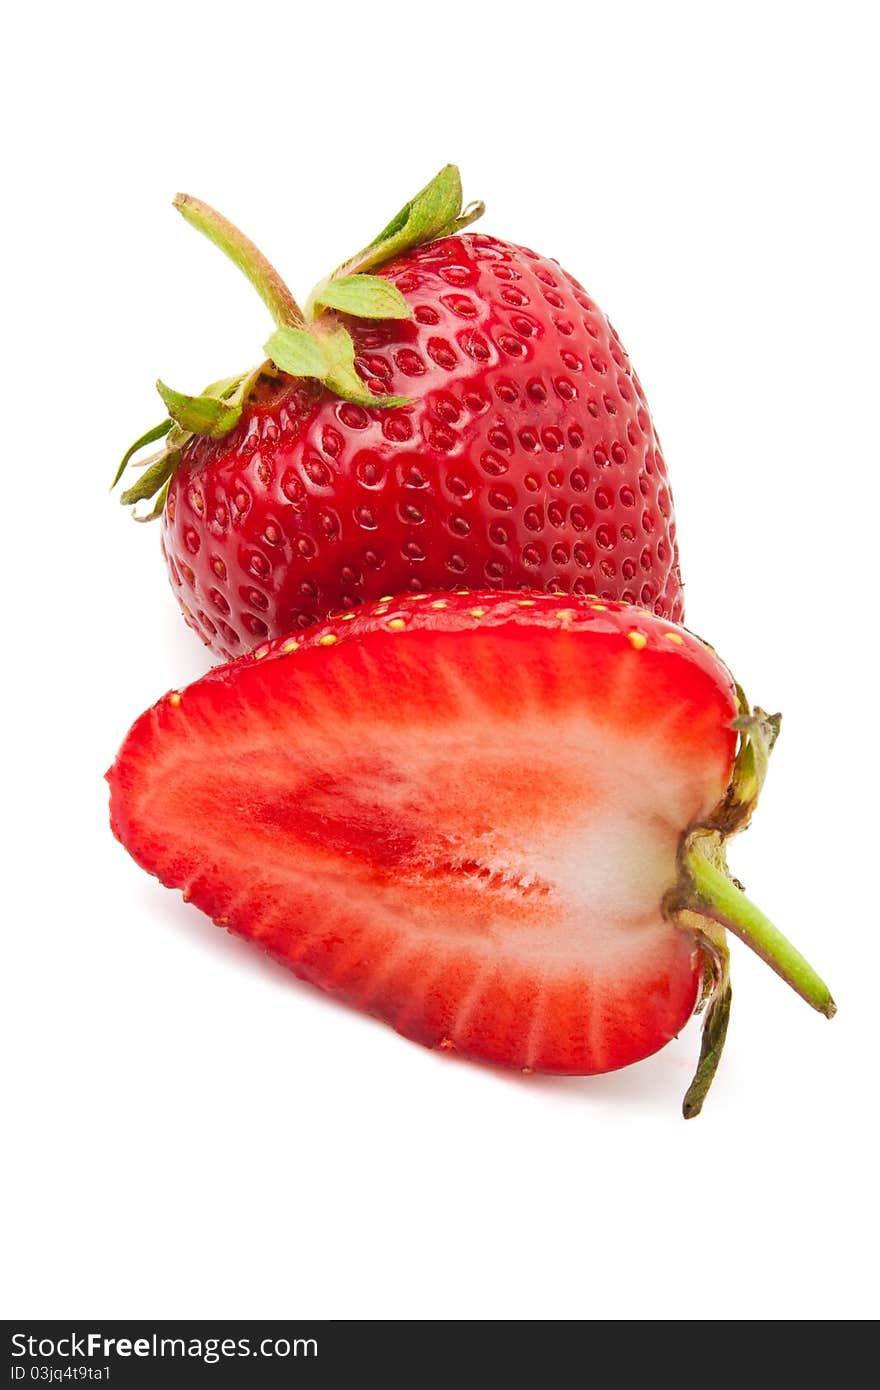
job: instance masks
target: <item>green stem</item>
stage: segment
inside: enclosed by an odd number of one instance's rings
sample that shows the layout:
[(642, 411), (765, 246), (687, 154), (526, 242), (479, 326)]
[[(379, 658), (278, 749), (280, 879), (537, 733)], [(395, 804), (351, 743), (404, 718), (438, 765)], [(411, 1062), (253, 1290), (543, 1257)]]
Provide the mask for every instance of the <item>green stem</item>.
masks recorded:
[(305, 323), (303, 313), (276, 270), (251, 241), (221, 214), (204, 202), (185, 194), (178, 194), (174, 200), (174, 205), (187, 221), (222, 250), (248, 279), (260, 296), (279, 327), (302, 327)]
[(693, 845), (685, 851), (684, 862), (693, 884), (694, 894), (684, 905), (690, 910), (716, 921), (735, 934), (753, 950), (810, 1005), (830, 1019), (836, 1011), (836, 1006), (827, 987), (806, 960), (786, 938), (725, 874), (708, 860)]

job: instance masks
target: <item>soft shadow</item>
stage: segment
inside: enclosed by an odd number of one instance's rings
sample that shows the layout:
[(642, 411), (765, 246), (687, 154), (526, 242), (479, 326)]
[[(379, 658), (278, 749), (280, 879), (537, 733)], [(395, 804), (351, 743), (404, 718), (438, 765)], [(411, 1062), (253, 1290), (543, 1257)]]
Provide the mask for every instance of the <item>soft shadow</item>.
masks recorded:
[(582, 1108), (609, 1107), (681, 1118), (680, 1106), (694, 1071), (699, 1050), (697, 1030), (689, 1027), (688, 1031), (655, 1055), (617, 1071), (591, 1076), (573, 1076), (542, 1074), (524, 1075), (520, 1072), (433, 1050), (429, 1054), (441, 1065), (452, 1064), (475, 1066), (491, 1073), (499, 1083), (516, 1088), (523, 1097), (549, 1098)]
[[(156, 880), (140, 879), (139, 895), (149, 917), (163, 931), (166, 927), (174, 933), (197, 937), (203, 950), (227, 959), (234, 959), (241, 969), (270, 980), (280, 987), (289, 982), (308, 989), (311, 994), (321, 996), (321, 992), (301, 981), (290, 971), (252, 943), (217, 925), (194, 904), (185, 902), (178, 891), (165, 888)], [(329, 996), (323, 996), (329, 1004), (336, 1002)]]
[[(527, 1104), (529, 1097), (549, 1098), (580, 1107), (618, 1107), (623, 1110), (680, 1116), (680, 1103), (691, 1079), (699, 1050), (698, 1025), (691, 1023), (685, 1033), (654, 1056), (621, 1070), (594, 1076), (523, 1075), (518, 1072), (424, 1047), (398, 1034), (402, 1043), (419, 1048), (428, 1062), (440, 1066), (461, 1065), (476, 1066), (504, 1085), (516, 1088)], [(197, 934), (203, 949), (236, 961), (236, 966), (272, 983), (273, 987), (305, 992), (321, 1006), (359, 1014), (366, 1025), (388, 1029), (389, 1025), (348, 1005), (343, 1001), (296, 977), (292, 971), (247, 941), (214, 924), (199, 908), (184, 902), (178, 893), (164, 888), (156, 882), (145, 881), (140, 884), (140, 896), (150, 918), (175, 933)]]

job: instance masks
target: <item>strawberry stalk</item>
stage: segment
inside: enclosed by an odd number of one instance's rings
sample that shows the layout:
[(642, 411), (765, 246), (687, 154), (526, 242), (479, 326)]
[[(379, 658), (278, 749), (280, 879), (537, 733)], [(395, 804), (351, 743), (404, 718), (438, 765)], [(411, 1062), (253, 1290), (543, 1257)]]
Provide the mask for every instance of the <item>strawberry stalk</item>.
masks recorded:
[(265, 304), (278, 327), (303, 328), (305, 321), (303, 313), (284, 281), (268, 260), (249, 238), (221, 214), (205, 202), (186, 194), (177, 194), (174, 200), (174, 205), (187, 222), (216, 245), (246, 277)]
[(708, 918), (732, 932), (744, 942), (812, 1007), (830, 1019), (837, 1011), (827, 986), (802, 955), (734, 882), (701, 851), (699, 840), (695, 840), (683, 851), (683, 866), (691, 883), (686, 904), (687, 910)]

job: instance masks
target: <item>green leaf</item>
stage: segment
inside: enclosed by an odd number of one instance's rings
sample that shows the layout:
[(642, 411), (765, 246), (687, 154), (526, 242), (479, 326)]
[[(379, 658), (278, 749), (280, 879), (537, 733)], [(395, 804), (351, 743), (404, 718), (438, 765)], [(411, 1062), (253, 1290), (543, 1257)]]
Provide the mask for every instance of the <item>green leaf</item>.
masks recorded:
[(130, 506), (153, 497), (171, 478), (181, 458), (182, 449), (175, 449), (161, 452), (145, 471), (136, 484), (121, 494), (120, 504)]
[(185, 431), (202, 436), (219, 437), (231, 431), (238, 424), (244, 403), (240, 400), (231, 402), (209, 395), (189, 396), (175, 391), (160, 380), (155, 385), (172, 419)]
[(363, 274), (355, 274), (328, 281), (315, 296), (314, 303), (318, 306), (332, 308), (351, 315), (378, 320), (412, 318), (412, 311), (400, 291), (390, 282), (381, 277)]
[[(392, 254), (398, 254), (400, 250), (410, 248), (402, 244), (404, 234), (423, 231), (430, 236), (436, 236), (440, 230), (455, 219), (462, 209), (462, 193), (460, 173), (457, 166), (450, 164), (443, 167), (435, 177), (400, 210), (390, 222), (368, 246), (373, 247), (390, 247)], [(418, 244), (410, 241), (409, 245)]]
[(110, 487), (110, 492), (114, 489), (120, 480), (130, 460), (144, 447), (164, 437), (172, 429), (173, 423), (172, 419), (167, 419), (146, 432), (127, 450), (120, 463)]
[(286, 328), (278, 329), (266, 343), (265, 350), (273, 362), (283, 371), (294, 376), (309, 376), (320, 380), (334, 393), (347, 400), (368, 406), (389, 408), (409, 404), (408, 398), (395, 396), (374, 396), (363, 383), (354, 366), (355, 349), (351, 336), (341, 324), (320, 320), (311, 331)]
[(726, 955), (720, 966), (720, 976), (707, 1010), (702, 1032), (700, 1056), (696, 1072), (685, 1096), (682, 1109), (685, 1120), (699, 1115), (718, 1068), (727, 1035), (732, 994), (728, 971)]
[(246, 374), (239, 374), (230, 378), (222, 379), (207, 386), (201, 394), (206, 397), (216, 398), (228, 402), (237, 397), (244, 383), (249, 380), (253, 381), (258, 372)]
[(328, 388), (341, 397), (354, 403), (371, 407), (394, 408), (411, 403), (406, 397), (373, 395), (363, 383), (354, 366), (355, 351), (352, 337), (345, 328), (337, 324), (319, 329), (322, 347), (329, 367), (323, 378)]
[(741, 745), (735, 767), (735, 787), (738, 801), (744, 804), (756, 802), (765, 781), (770, 756), (780, 731), (782, 714), (768, 715), (757, 706), (752, 712), (746, 703), (742, 713), (733, 722), (731, 726), (741, 734)]
[(133, 519), (140, 523), (150, 522), (157, 519), (161, 516), (165, 506), (170, 485), (170, 479), (165, 483), (156, 497), (155, 503), (149, 512), (143, 514), (139, 514), (133, 511), (131, 514)]
[(372, 242), (336, 272), (334, 279), (372, 269), (389, 261), (420, 245), (460, 229), (483, 213), (483, 204), (471, 204), (463, 215), (460, 173), (456, 165), (446, 165), (413, 199), (406, 204)]
[(264, 346), (267, 356), (283, 371), (292, 376), (301, 377), (312, 377), (322, 380), (326, 379), (329, 364), (321, 343), (311, 332), (301, 329), (283, 327), (276, 330)]

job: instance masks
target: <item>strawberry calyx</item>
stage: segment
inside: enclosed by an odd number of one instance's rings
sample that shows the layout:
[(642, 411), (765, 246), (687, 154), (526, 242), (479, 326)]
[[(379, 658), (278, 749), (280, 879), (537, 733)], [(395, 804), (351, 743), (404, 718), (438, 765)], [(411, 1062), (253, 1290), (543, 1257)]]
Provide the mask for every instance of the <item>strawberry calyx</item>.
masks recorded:
[[(404, 205), (387, 226), (365, 247), (336, 269), (328, 279), (320, 282), (311, 293), (306, 305), (307, 315), (327, 304), (342, 308), (336, 299), (341, 285), (368, 278), (390, 288), (381, 277), (366, 277), (366, 272), (380, 267), (418, 247), (443, 237), (456, 234), (483, 215), (486, 206), (481, 202), (473, 202), (464, 207), (460, 175), (457, 165), (447, 165), (412, 199)], [(346, 307), (345, 312), (359, 312)]]
[(682, 1106), (685, 1119), (698, 1116), (720, 1061), (726, 1036), (732, 996), (726, 930), (739, 937), (812, 1007), (830, 1019), (837, 1009), (828, 987), (808, 962), (744, 892), (741, 884), (730, 874), (726, 860), (726, 841), (749, 824), (765, 779), (770, 755), (780, 730), (781, 715), (768, 715), (758, 707), (751, 709), (742, 689), (737, 686), (740, 713), (731, 726), (739, 732), (739, 745), (730, 781), (721, 801), (707, 819), (684, 835), (678, 852), (679, 880), (664, 902), (664, 913), (675, 925), (694, 934), (704, 948), (708, 962), (700, 1006), (705, 1012), (700, 1056), (697, 1069)]
[(362, 405), (386, 408), (393, 408), (409, 404), (408, 398), (394, 395), (373, 395), (356, 371), (354, 343), (348, 331), (340, 322), (321, 318), (308, 329), (278, 328), (264, 346), (271, 360), (287, 375), (316, 377), (341, 398)]
[(154, 506), (146, 515), (134, 514), (136, 520), (151, 520), (161, 515), (170, 481), (187, 445), (196, 437), (221, 438), (236, 428), (258, 380), (263, 376), (316, 379), (337, 396), (363, 406), (390, 410), (410, 404), (406, 396), (374, 394), (356, 372), (354, 340), (339, 315), (379, 320), (412, 318), (412, 311), (398, 288), (384, 277), (369, 273), (425, 243), (456, 233), (483, 214), (483, 203), (464, 205), (458, 168), (448, 164), (412, 199), (370, 243), (315, 287), (302, 310), (275, 268), (249, 238), (211, 206), (187, 194), (178, 194), (173, 203), (183, 217), (227, 255), (254, 287), (274, 319), (275, 329), (264, 346), (267, 360), (257, 369), (212, 384), (197, 396), (185, 395), (158, 381), (156, 385), (169, 417), (142, 435), (124, 455), (111, 486), (112, 491), (142, 448), (165, 437), (164, 448), (136, 465), (144, 469), (138, 481), (122, 493), (119, 501), (129, 506), (152, 498)]

